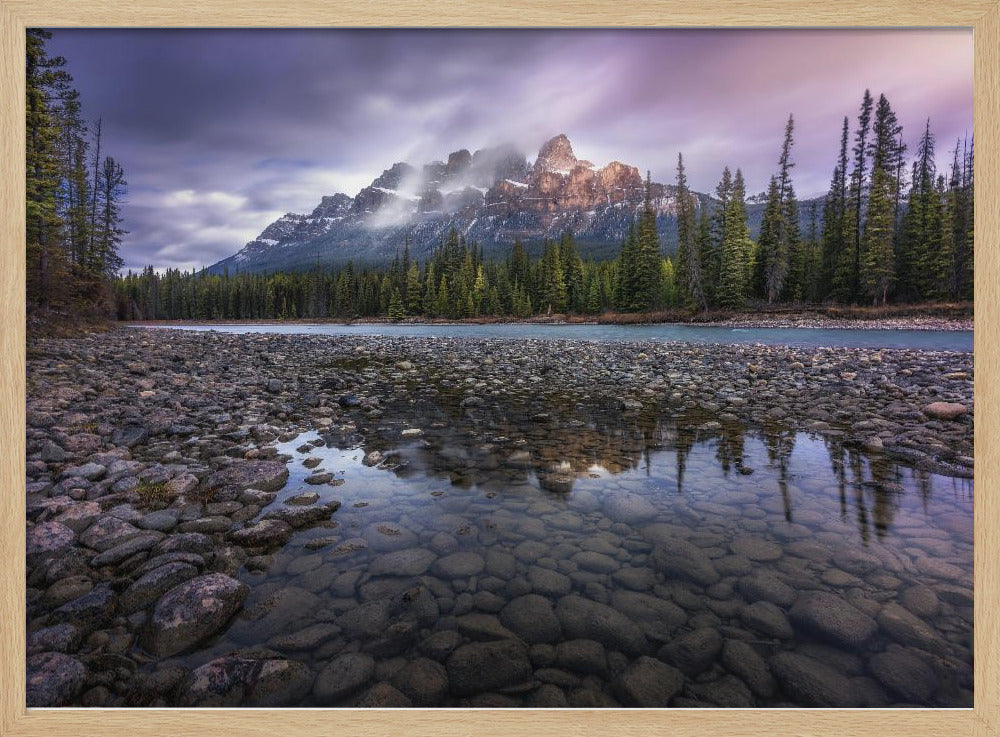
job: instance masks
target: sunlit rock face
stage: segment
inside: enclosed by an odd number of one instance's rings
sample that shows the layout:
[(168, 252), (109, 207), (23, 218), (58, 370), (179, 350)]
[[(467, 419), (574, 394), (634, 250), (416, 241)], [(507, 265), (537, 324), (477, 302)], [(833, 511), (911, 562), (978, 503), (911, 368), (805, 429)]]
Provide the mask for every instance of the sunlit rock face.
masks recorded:
[[(516, 237), (527, 243), (560, 237), (568, 229), (581, 241), (583, 251), (617, 249), (632, 219), (645, 207), (646, 188), (640, 168), (615, 160), (601, 168), (576, 156), (568, 136), (560, 134), (543, 143), (532, 163), (519, 149), (509, 144), (474, 151), (463, 149), (450, 153), (445, 160), (415, 166), (405, 162), (393, 163), (353, 198), (341, 193), (325, 197), (310, 215), (286, 214), (233, 256), (213, 266), (212, 271), (253, 271), (304, 268), (347, 261), (374, 262), (392, 256), (406, 245), (417, 258), (431, 252), (452, 227), (465, 237), (482, 245), (488, 253), (504, 254)], [(649, 202), (656, 213), (665, 250), (669, 251), (674, 237), (675, 187), (651, 181)], [(696, 207), (708, 206), (710, 199), (705, 195), (696, 195)]]

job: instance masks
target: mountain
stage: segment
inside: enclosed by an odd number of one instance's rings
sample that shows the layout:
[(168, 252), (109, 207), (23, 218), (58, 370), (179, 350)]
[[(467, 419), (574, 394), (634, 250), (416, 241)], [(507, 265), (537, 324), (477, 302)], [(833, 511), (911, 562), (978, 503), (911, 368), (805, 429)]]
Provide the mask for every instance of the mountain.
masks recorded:
[[(309, 215), (286, 213), (235, 254), (209, 267), (210, 273), (292, 270), (342, 264), (349, 259), (359, 263), (385, 262), (409, 244), (411, 255), (419, 259), (431, 253), (453, 226), (468, 239), (482, 245), (487, 256), (505, 254), (517, 237), (532, 251), (546, 238), (558, 239), (567, 228), (572, 231), (584, 256), (614, 257), (633, 217), (642, 210), (645, 194), (644, 180), (638, 168), (615, 160), (602, 168), (576, 157), (569, 139), (562, 133), (544, 143), (532, 164), (514, 146), (506, 145), (469, 152), (466, 148), (449, 154), (447, 161), (436, 161), (417, 167), (401, 161), (392, 165), (353, 198), (341, 193), (325, 196)], [(676, 249), (676, 188), (672, 185), (651, 182), (650, 193), (665, 254)], [(752, 232), (758, 229), (763, 202), (747, 205)], [(711, 207), (714, 199), (696, 192), (698, 208)]]

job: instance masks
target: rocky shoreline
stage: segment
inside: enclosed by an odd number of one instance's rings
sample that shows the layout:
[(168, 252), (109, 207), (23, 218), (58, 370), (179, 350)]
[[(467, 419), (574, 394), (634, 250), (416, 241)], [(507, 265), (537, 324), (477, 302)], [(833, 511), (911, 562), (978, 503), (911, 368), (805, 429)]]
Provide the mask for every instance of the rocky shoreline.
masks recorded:
[(911, 315), (876, 318), (853, 318), (833, 317), (819, 313), (803, 312), (786, 314), (748, 313), (716, 317), (696, 315), (683, 321), (674, 315), (669, 317), (639, 314), (595, 319), (590, 316), (539, 316), (527, 319), (499, 318), (469, 318), (464, 320), (436, 319), (413, 317), (396, 320), (385, 318), (346, 319), (223, 320), (217, 321), (179, 320), (147, 320), (128, 323), (132, 325), (165, 327), (189, 325), (292, 324), (306, 325), (323, 324), (363, 325), (370, 324), (443, 325), (466, 324), (470, 325), (489, 324), (562, 325), (567, 324), (590, 325), (611, 324), (634, 325), (677, 325), (731, 327), (752, 329), (789, 328), (820, 329), (884, 330), (974, 331), (974, 318), (939, 317), (928, 315)]
[[(679, 673), (700, 672), (699, 657), (721, 658), (752, 690), (774, 691), (777, 677), (787, 698), (811, 705), (849, 705), (856, 694), (800, 652), (777, 653), (766, 666), (745, 647), (698, 628), (666, 645), (657, 659), (646, 654), (646, 640), (609, 607), (575, 595), (563, 596), (555, 609), (524, 591), (501, 611), (501, 621), (521, 638), (496, 637), (496, 617), (472, 613), (458, 630), (440, 630), (423, 640), (423, 657), (401, 663), (390, 673), (377, 672), (371, 653), (395, 653), (395, 636), (413, 636), (437, 617), (421, 588), (397, 591), (304, 629), (287, 648), (313, 648), (343, 630), (375, 639), (367, 651), (342, 653), (319, 671), (262, 646), (224, 654), (190, 672), (173, 657), (211, 641), (245, 605), (249, 591), (237, 573), (259, 568), (299, 530), (335, 524), (342, 503), (307, 493), (271, 505), (290, 473), (276, 446), (310, 430), (363, 443), (366, 466), (385, 462), (378, 440), (387, 407), (428, 386), (468, 413), (491, 403), (517, 402), (536, 408), (538, 422), (546, 421), (545, 407), (590, 400), (609, 402), (625, 415), (650, 409), (694, 418), (706, 434), (732, 423), (812, 432), (932, 473), (971, 478), (973, 463), (973, 354), (869, 349), (798, 349), (761, 346), (708, 346), (673, 343), (592, 343), (575, 341), (296, 336), (119, 330), (72, 339), (44, 340), (29, 346), (27, 400), (28, 705), (146, 706), (203, 705), (288, 705), (310, 690), (316, 703), (382, 706), (449, 703), (473, 705), (563, 705), (574, 680), (559, 674), (597, 669), (615, 683), (608, 692), (588, 687), (575, 705), (683, 705)], [(865, 614), (817, 595), (796, 599), (787, 616), (825, 632), (824, 610), (849, 620), (830, 635), (839, 642), (868, 641), (878, 628), (957, 663), (955, 645), (916, 631), (911, 610), (891, 604)], [(459, 581), (502, 565), (470, 552), (415, 557), (415, 552), (384, 563)], [(891, 683), (899, 672), (915, 673), (927, 683), (924, 660), (888, 649), (867, 666)], [(788, 623), (767, 605), (782, 588), (771, 584), (755, 614), (780, 629)], [(574, 637), (554, 648), (547, 635), (524, 634), (548, 625)], [(964, 577), (950, 595), (953, 606), (972, 606), (967, 598)], [(971, 696), (964, 668), (951, 704)], [(661, 570), (669, 570), (669, 541), (656, 542)], [(378, 544), (365, 536), (328, 543), (336, 547)], [(896, 691), (893, 702), (931, 698), (926, 688), (905, 699)], [(318, 487), (334, 480), (319, 472), (305, 481)], [(599, 571), (605, 560), (586, 558), (585, 569)], [(489, 591), (478, 592), (483, 611), (491, 611)], [(700, 561), (698, 552), (684, 549), (674, 555)], [(353, 592), (358, 580), (333, 582)], [(403, 432), (420, 433), (419, 416)], [(285, 597), (275, 607), (301, 606)], [(632, 509), (615, 510), (627, 521)]]

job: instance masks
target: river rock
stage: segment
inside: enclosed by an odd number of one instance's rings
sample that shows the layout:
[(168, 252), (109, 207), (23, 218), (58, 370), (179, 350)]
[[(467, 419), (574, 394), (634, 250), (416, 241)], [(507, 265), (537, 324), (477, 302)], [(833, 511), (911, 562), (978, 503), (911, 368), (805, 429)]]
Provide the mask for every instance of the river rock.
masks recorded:
[(411, 700), (398, 690), (387, 683), (377, 683), (365, 692), (358, 700), (356, 706), (364, 708), (403, 708), (413, 706)]
[(585, 639), (575, 639), (559, 642), (556, 646), (556, 664), (561, 668), (580, 673), (596, 675), (603, 678), (607, 674), (608, 666), (606, 653), (604, 647), (598, 641)]
[(431, 551), (420, 548), (410, 548), (380, 555), (371, 562), (368, 567), (368, 574), (372, 576), (419, 576), (424, 574), (435, 560), (437, 556)]
[(751, 645), (740, 640), (729, 639), (725, 641), (722, 652), (722, 663), (725, 668), (745, 682), (754, 693), (760, 697), (768, 699), (772, 697), (775, 691), (776, 685), (765, 660)]
[(105, 551), (148, 533), (123, 520), (108, 514), (95, 521), (81, 536), (80, 541), (83, 545), (99, 552)]
[(29, 562), (34, 562), (57, 555), (71, 547), (76, 538), (76, 533), (66, 525), (56, 521), (51, 521), (36, 525), (28, 530), (26, 551)]
[(522, 643), (510, 639), (487, 642), (475, 642), (460, 646), (448, 659), (446, 664), (451, 693), (460, 696), (467, 696), (512, 686), (528, 681), (531, 676), (532, 668), (527, 649)]
[(744, 556), (752, 561), (763, 562), (774, 562), (783, 556), (783, 550), (781, 546), (758, 537), (746, 536), (736, 537), (729, 545), (735, 554)]
[(246, 656), (235, 654), (215, 659), (195, 669), (189, 678), (181, 698), (182, 705), (202, 707), (232, 707), (236, 706), (265, 707), (291, 706), (297, 704), (308, 691), (313, 679), (312, 671), (304, 663), (278, 658)]
[(163, 657), (179, 653), (225, 626), (233, 614), (241, 607), (249, 592), (246, 585), (224, 574), (214, 573), (201, 576), (183, 583), (167, 592), (157, 603), (141, 641), (144, 647), (155, 655)]
[(434, 564), (432, 569), (436, 576), (446, 579), (452, 579), (472, 576), (481, 572), (485, 567), (485, 559), (476, 552), (458, 552), (439, 558)]
[[(285, 463), (279, 461), (257, 460), (239, 460), (212, 473), (204, 480), (203, 485), (206, 489), (232, 490), (232, 498), (236, 498), (243, 489), (252, 488), (264, 491), (276, 491), (285, 486), (289, 473)], [(223, 500), (217, 493), (216, 499)]]
[(282, 519), (266, 519), (246, 527), (229, 533), (229, 539), (236, 544), (252, 548), (261, 548), (278, 547), (285, 544), (290, 538), (293, 532), (292, 526)]
[(865, 614), (838, 595), (825, 592), (810, 592), (799, 597), (789, 614), (795, 625), (844, 648), (855, 650), (860, 650), (875, 634), (878, 628), (874, 619)]
[(720, 581), (720, 576), (714, 567), (710, 558), (698, 547), (686, 541), (677, 539), (666, 542), (662, 542), (655, 547), (652, 559), (654, 568), (669, 579), (677, 579), (691, 581), (701, 586), (710, 586)]
[(56, 652), (67, 653), (78, 649), (84, 633), (72, 623), (61, 623), (34, 631), (27, 636), (27, 654), (32, 655), (43, 652)]
[(758, 601), (767, 601), (782, 607), (790, 607), (795, 601), (797, 597), (796, 591), (771, 573), (759, 573), (748, 577), (741, 578), (737, 583), (737, 587), (741, 594), (751, 603)]
[(656, 507), (644, 497), (633, 493), (615, 493), (606, 495), (603, 500), (603, 510), (606, 516), (613, 521), (631, 525), (640, 522), (648, 522), (654, 519), (659, 513)]
[(119, 609), (122, 614), (128, 614), (145, 608), (154, 602), (172, 588), (198, 575), (198, 568), (188, 563), (178, 561), (159, 566), (145, 573), (127, 588), (122, 594), (119, 601)]
[(702, 672), (713, 664), (721, 651), (723, 644), (722, 637), (716, 629), (708, 627), (704, 627), (676, 638), (669, 642), (660, 649), (658, 657), (674, 665), (686, 674), (692, 676)]
[(872, 673), (882, 684), (906, 703), (924, 705), (929, 705), (931, 699), (938, 687), (938, 680), (932, 668), (918, 656), (901, 649), (894, 649), (873, 655), (869, 661), (869, 667)]
[(50, 619), (52, 623), (71, 623), (83, 630), (88, 632), (100, 627), (110, 620), (115, 613), (117, 605), (117, 598), (107, 584), (99, 584), (87, 593), (62, 605), (51, 614)]
[(534, 592), (543, 596), (554, 597), (566, 595), (572, 590), (572, 582), (569, 577), (559, 572), (537, 566), (532, 566), (528, 569), (527, 580)]
[(939, 420), (954, 420), (967, 413), (968, 409), (964, 404), (952, 402), (937, 401), (924, 406), (922, 411), (929, 417)]
[(61, 653), (47, 652), (28, 657), (26, 665), (26, 704), (29, 708), (62, 706), (71, 702), (81, 691), (86, 681), (87, 669), (80, 661), (73, 657)]
[(569, 595), (561, 598), (556, 606), (556, 613), (566, 637), (596, 640), (611, 649), (637, 655), (645, 651), (647, 644), (645, 635), (630, 619), (611, 607), (577, 595)]
[(929, 625), (918, 617), (896, 603), (890, 602), (884, 606), (878, 616), (878, 628), (885, 632), (889, 637), (903, 645), (910, 645), (937, 654), (946, 654), (949, 649), (947, 642)]
[(444, 666), (439, 663), (427, 658), (417, 658), (409, 662), (392, 677), (391, 684), (410, 699), (413, 705), (418, 707), (439, 706), (448, 694), (449, 686), (448, 674)]
[(794, 635), (792, 627), (784, 613), (780, 608), (770, 602), (759, 601), (743, 608), (740, 614), (743, 623), (751, 629), (761, 633), (767, 637), (782, 639), (791, 639)]
[(163, 538), (163, 533), (157, 532), (148, 532), (131, 538), (125, 542), (108, 549), (91, 559), (90, 564), (95, 568), (117, 564), (131, 557), (137, 553), (148, 551), (157, 545)]
[(550, 600), (536, 594), (529, 594), (511, 600), (501, 611), (499, 617), (501, 623), (528, 643), (547, 643), (557, 641), (561, 636), (561, 627)]
[(683, 687), (684, 677), (680, 670), (652, 657), (642, 656), (632, 663), (628, 667), (615, 682), (613, 687), (616, 695), (627, 705), (648, 708), (664, 707), (669, 706), (671, 700)]
[(334, 705), (366, 685), (375, 676), (375, 661), (370, 655), (363, 653), (349, 653), (337, 657), (325, 666), (317, 675), (313, 687), (313, 694), (318, 704), (322, 706)]
[(807, 706), (844, 708), (859, 705), (849, 680), (846, 676), (823, 662), (807, 656), (793, 652), (782, 652), (770, 658), (769, 665), (785, 693), (798, 705)]

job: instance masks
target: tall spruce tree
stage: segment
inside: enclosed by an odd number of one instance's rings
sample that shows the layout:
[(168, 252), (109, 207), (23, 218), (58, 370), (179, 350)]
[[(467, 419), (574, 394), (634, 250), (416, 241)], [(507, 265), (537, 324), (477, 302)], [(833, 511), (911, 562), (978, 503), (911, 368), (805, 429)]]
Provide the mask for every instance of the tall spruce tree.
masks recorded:
[(854, 262), (849, 253), (848, 212), (848, 192), (847, 179), (849, 122), (846, 116), (843, 121), (839, 156), (834, 171), (829, 191), (824, 201), (822, 235), (822, 254), (821, 281), (827, 287), (821, 290), (820, 299), (830, 295), (839, 302), (848, 302), (852, 299), (853, 281), (852, 271)]
[(866, 191), (868, 183), (867, 167), (870, 144), (869, 139), (873, 102), (870, 91), (866, 89), (863, 96), (854, 140), (853, 155), (853, 164), (848, 193), (848, 205), (849, 245), (844, 273), (849, 281), (849, 301), (857, 301), (860, 295), (861, 253), (861, 243), (864, 230), (864, 216), (866, 204)]
[(755, 282), (758, 294), (770, 304), (784, 297), (790, 299), (798, 298), (801, 285), (801, 247), (799, 231), (797, 205), (790, 173), (795, 164), (791, 160), (791, 148), (793, 144), (794, 118), (790, 115), (787, 122), (779, 162), (779, 172), (770, 183), (758, 244)]
[(781, 197), (777, 177), (771, 176), (767, 193), (767, 198), (757, 243), (754, 279), (754, 291), (760, 297), (770, 303), (777, 299), (782, 289), (787, 268), (787, 252), (781, 253), (783, 242), (780, 235), (781, 223)]
[(676, 214), (678, 241), (677, 260), (677, 271), (679, 290), (685, 305), (691, 309), (707, 310), (708, 306), (705, 293), (701, 260), (696, 230), (694, 197), (689, 190), (682, 156), (679, 152), (677, 168)]
[(904, 302), (945, 296), (949, 269), (941, 269), (938, 261), (940, 237), (942, 201), (936, 187), (935, 141), (928, 118), (914, 161), (907, 210), (903, 218), (902, 235), (897, 253), (897, 294)]
[(861, 271), (859, 280), (863, 295), (875, 305), (885, 304), (895, 277), (895, 267), (894, 247), (896, 232), (896, 196), (898, 185), (899, 159), (904, 154), (900, 141), (901, 127), (886, 97), (882, 93), (877, 104), (872, 132), (871, 149), (872, 175), (865, 222), (861, 246)]
[(632, 299), (633, 308), (642, 311), (658, 306), (660, 294), (660, 263), (661, 259), (655, 214), (651, 201), (651, 185), (649, 173), (647, 173), (644, 204), (636, 230), (636, 269)]
[(735, 177), (728, 185), (726, 210), (723, 227), (724, 238), (721, 248), (720, 274), (717, 291), (717, 301), (720, 306), (737, 309), (744, 307), (746, 295), (746, 276), (750, 242), (745, 201), (745, 184), (741, 170), (737, 169)]
[(636, 278), (639, 261), (637, 235), (634, 220), (631, 220), (621, 246), (617, 266), (617, 281), (615, 291), (617, 308), (624, 311), (632, 311), (638, 309), (635, 302), (635, 297), (637, 290)]

